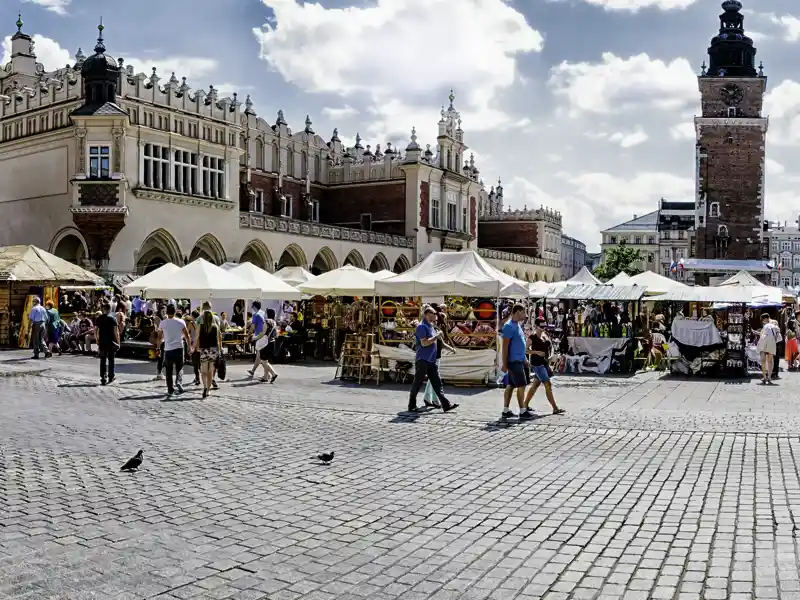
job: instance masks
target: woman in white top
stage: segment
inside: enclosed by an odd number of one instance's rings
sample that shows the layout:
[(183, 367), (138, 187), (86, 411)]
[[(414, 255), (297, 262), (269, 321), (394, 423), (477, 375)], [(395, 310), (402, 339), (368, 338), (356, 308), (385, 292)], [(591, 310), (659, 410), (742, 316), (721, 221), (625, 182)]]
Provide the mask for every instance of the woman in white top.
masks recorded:
[(762, 371), (762, 384), (772, 384), (772, 379), (773, 361), (777, 352), (777, 344), (781, 338), (779, 327), (773, 323), (770, 316), (766, 313), (761, 315), (762, 328), (759, 340), (757, 344), (757, 348), (760, 354)]

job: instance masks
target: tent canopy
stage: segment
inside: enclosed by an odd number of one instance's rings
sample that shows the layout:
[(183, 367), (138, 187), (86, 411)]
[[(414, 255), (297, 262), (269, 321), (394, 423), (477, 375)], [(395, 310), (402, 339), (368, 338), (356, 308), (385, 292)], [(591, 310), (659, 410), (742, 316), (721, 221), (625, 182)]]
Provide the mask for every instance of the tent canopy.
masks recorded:
[(690, 287), (681, 283), (651, 271), (646, 271), (632, 277), (626, 285), (636, 285), (645, 287), (648, 295), (658, 294), (662, 294), (676, 290), (681, 290)]
[(644, 295), (646, 291), (644, 287), (635, 285), (629, 286), (613, 286), (606, 284), (598, 285), (573, 285), (567, 286), (555, 295), (548, 295), (547, 299), (564, 300), (587, 300), (621, 302), (634, 301), (640, 300)]
[(296, 287), (301, 284), (306, 283), (314, 279), (315, 277), (312, 273), (301, 267), (285, 267), (273, 274), (278, 278), (292, 286)]
[(735, 285), (740, 286), (767, 287), (763, 283), (759, 281), (749, 273), (746, 271), (742, 270), (728, 279), (717, 285), (724, 286)]
[(337, 269), (322, 274), (305, 283), (298, 286), (299, 290), (306, 294), (335, 297), (352, 296), (373, 296), (375, 292), (375, 283), (378, 275), (351, 265), (346, 265)]
[(428, 297), (451, 296), (484, 297), (529, 297), (529, 284), (516, 279), (498, 270), (473, 251), (460, 252), (432, 252), (420, 263), (403, 273), (375, 283), (376, 295), (395, 297)]
[(599, 279), (593, 275), (589, 269), (584, 265), (574, 276), (570, 278), (567, 282), (571, 284), (592, 285), (597, 285), (601, 283)]
[(12, 246), (0, 247), (0, 280), (13, 281), (35, 281), (85, 283), (99, 285), (103, 285), (105, 280), (93, 273), (32, 245), (18, 245)]
[(127, 284), (122, 288), (123, 294), (131, 296), (140, 296), (152, 281), (160, 281), (164, 276), (168, 276), (180, 270), (181, 268), (172, 263), (167, 263), (141, 277), (134, 280)]
[(630, 284), (631, 276), (622, 271), (605, 283), (608, 285), (621, 286), (626, 286)]
[(261, 289), (261, 293), (260, 298), (267, 300), (300, 300), (302, 296), (301, 292), (284, 281), (272, 274), (249, 262), (245, 262), (229, 269), (229, 272), (234, 274), (249, 282), (254, 284)]
[(190, 298), (194, 299), (227, 298), (261, 298), (262, 292), (259, 287), (235, 274), (210, 263), (203, 259), (198, 259), (177, 271), (169, 273), (160, 273), (149, 281), (144, 291), (149, 298)]

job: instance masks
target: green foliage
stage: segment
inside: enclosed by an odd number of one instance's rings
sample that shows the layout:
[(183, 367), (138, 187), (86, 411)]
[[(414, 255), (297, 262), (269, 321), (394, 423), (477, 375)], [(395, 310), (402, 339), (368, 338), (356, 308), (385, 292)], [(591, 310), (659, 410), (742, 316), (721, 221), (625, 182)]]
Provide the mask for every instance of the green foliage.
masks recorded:
[(642, 269), (634, 265), (642, 261), (643, 259), (639, 249), (630, 247), (623, 243), (618, 246), (608, 249), (605, 253), (602, 263), (595, 269), (594, 274), (603, 281), (608, 281), (623, 271), (631, 276), (641, 273)]

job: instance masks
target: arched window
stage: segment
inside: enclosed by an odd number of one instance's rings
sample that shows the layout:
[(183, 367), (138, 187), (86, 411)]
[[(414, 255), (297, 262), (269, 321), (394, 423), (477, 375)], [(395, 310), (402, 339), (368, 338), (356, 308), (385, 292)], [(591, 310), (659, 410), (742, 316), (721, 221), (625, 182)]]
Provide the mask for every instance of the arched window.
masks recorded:
[(728, 234), (728, 230), (727, 226), (723, 225), (719, 225), (718, 230), (718, 236), (727, 236)]
[(279, 171), (280, 159), (280, 151), (279, 146), (276, 142), (272, 146), (272, 161), (271, 170), (276, 173), (280, 172)]
[(287, 147), (287, 159), (285, 175), (293, 177), (295, 176), (294, 163), (294, 152), (291, 147)]
[(263, 141), (257, 137), (255, 147), (255, 165), (257, 169), (264, 170), (264, 145)]
[(321, 162), (319, 154), (314, 154), (314, 168), (313, 179), (316, 181), (321, 181), (322, 179), (321, 166)]
[(300, 169), (301, 167), (300, 177), (305, 179), (308, 174), (308, 162), (307, 155), (304, 150), (301, 154), (301, 164)]

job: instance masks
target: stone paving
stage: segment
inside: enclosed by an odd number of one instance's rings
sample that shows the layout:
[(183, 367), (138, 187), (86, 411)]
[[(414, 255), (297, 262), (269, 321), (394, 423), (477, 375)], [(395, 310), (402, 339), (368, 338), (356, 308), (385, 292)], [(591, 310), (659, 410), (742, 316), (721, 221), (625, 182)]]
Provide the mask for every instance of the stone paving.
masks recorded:
[[(800, 599), (800, 551), (795, 512), (800, 511), (800, 479), (796, 457), (800, 450), (800, 376), (786, 374), (777, 387), (701, 380), (674, 380), (647, 373), (630, 379), (558, 378), (556, 394), (568, 415), (499, 426), (500, 390), (450, 390), (461, 406), (455, 414), (427, 413), (411, 418), (401, 413), (408, 393), (398, 386), (343, 386), (331, 381), (334, 366), (284, 366), (274, 387), (244, 380), (245, 365), (236, 365), (218, 393), (202, 402), (196, 390), (165, 402), (163, 384), (152, 383), (153, 365), (121, 360), (119, 382), (99, 388), (94, 358), (67, 357), (34, 363), (20, 353), (0, 354), (0, 447), (0, 598), (19, 599), (371, 599), (716, 599)], [(146, 455), (142, 471), (121, 474), (118, 467), (141, 447)], [(336, 460), (326, 467), (312, 458), (322, 450), (336, 450)]]

